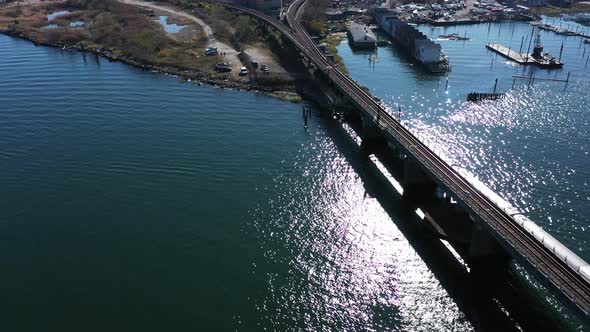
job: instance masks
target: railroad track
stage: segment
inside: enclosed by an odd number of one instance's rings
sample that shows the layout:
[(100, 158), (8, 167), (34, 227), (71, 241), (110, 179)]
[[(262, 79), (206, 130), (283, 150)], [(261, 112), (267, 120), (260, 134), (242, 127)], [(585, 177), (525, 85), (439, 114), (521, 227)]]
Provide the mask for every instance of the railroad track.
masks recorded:
[(555, 246), (553, 251), (537, 239), (506, 212), (473, 185), (423, 143), (396, 119), (370, 94), (361, 88), (356, 82), (336, 68), (321, 51), (302, 26), (301, 21), (307, 0), (295, 0), (290, 6), (287, 12), (288, 27), (273, 18), (251, 9), (234, 6), (230, 6), (263, 20), (277, 29), (299, 49), (303, 56), (327, 77), (339, 89), (351, 97), (361, 111), (367, 116), (375, 118), (379, 115), (378, 126), (402, 146), (423, 168), (426, 172), (433, 176), (452, 193), (468, 209), (493, 230), (504, 244), (532, 266), (541, 275), (584, 314), (587, 320), (590, 316), (590, 281), (580, 273), (580, 267), (576, 270), (555, 254)]

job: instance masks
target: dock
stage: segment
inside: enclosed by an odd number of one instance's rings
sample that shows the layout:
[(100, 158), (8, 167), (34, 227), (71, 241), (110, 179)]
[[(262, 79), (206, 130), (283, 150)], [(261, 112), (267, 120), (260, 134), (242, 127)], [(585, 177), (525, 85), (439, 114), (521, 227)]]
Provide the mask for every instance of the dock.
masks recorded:
[(467, 101), (475, 102), (485, 100), (496, 100), (505, 98), (505, 93), (484, 93), (470, 92), (467, 97)]
[(486, 45), (486, 49), (487, 48), (509, 59), (520, 64), (535, 64), (536, 62), (532, 57), (526, 54), (519, 53), (519, 52), (506, 47), (500, 44), (494, 43), (490, 43)]
[(587, 31), (588, 30), (584, 30), (580, 31), (579, 29), (575, 31), (560, 27), (555, 26), (548, 24), (544, 24), (539, 21), (535, 21), (537, 22), (531, 22), (530, 24), (534, 26), (539, 28), (539, 29), (553, 32), (556, 34), (566, 36), (576, 36), (584, 38), (590, 38), (590, 36)]
[(493, 43), (489, 43), (485, 47), (511, 60), (520, 64), (526, 65), (533, 64), (543, 68), (551, 69), (552, 68), (560, 68), (564, 65), (559, 60), (552, 56), (546, 53), (542, 53), (542, 47), (539, 43), (535, 47), (535, 51), (529, 55), (520, 53), (504, 46), (500, 44)]

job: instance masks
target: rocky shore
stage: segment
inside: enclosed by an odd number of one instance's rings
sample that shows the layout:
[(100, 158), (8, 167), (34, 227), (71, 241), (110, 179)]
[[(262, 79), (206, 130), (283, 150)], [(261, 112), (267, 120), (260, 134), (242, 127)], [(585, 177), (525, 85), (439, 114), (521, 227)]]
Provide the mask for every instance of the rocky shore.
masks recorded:
[(180, 77), (187, 80), (190, 80), (196, 84), (204, 84), (216, 87), (263, 93), (275, 93), (296, 94), (294, 85), (284, 86), (278, 88), (256, 84), (255, 82), (240, 82), (229, 79), (223, 79), (212, 77), (206, 73), (194, 70), (178, 67), (171, 65), (159, 65), (151, 64), (135, 58), (123, 55), (116, 54), (113, 49), (101, 48), (86, 48), (80, 44), (68, 44), (60, 42), (53, 44), (40, 42), (32, 38), (27, 34), (17, 31), (0, 31), (2, 33), (9, 36), (30, 41), (36, 46), (40, 46), (51, 47), (66, 50), (90, 53), (104, 58), (112, 62), (120, 62), (134, 67)]

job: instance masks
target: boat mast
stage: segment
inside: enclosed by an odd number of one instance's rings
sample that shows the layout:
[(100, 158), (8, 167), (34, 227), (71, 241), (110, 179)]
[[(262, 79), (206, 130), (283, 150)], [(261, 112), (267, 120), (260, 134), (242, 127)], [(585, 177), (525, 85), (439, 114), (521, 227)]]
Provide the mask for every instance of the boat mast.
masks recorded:
[(536, 34), (535, 37), (535, 45), (533, 51), (533, 57), (538, 58), (542, 57), (543, 46), (542, 46), (540, 38), (540, 30), (538, 27), (534, 29)]

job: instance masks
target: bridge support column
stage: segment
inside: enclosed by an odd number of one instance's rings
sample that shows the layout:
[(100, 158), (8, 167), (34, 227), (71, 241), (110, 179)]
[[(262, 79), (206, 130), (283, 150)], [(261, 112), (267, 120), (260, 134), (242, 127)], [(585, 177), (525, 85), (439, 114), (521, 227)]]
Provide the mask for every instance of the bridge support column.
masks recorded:
[(392, 153), (397, 154), (399, 153), (399, 149), (397, 145), (391, 141), (389, 139), (387, 142), (387, 146), (391, 151)]
[(489, 232), (483, 229), (481, 225), (473, 224), (472, 236), (469, 248), (469, 263), (471, 275), (475, 281), (485, 287), (489, 287), (502, 277), (506, 266), (510, 259), (509, 255), (498, 243)]
[(376, 145), (385, 144), (386, 141), (383, 135), (382, 131), (372, 118), (363, 115), (361, 118), (362, 126), (361, 137), (363, 145)]
[(336, 112), (340, 114), (344, 115), (345, 119), (355, 122), (362, 121), (358, 112), (351, 104), (348, 97), (344, 96), (337, 91), (333, 91), (333, 95), (334, 103), (333, 107)]
[(404, 173), (402, 187), (403, 185), (404, 192), (403, 196), (408, 199), (415, 200), (428, 200), (434, 196), (436, 185), (430, 177), (411, 159), (408, 158), (404, 160)]
[(488, 259), (497, 260), (506, 260), (509, 256), (507, 252), (500, 246), (496, 239), (493, 238), (491, 234), (487, 231), (480, 225), (474, 224), (472, 231), (472, 236), (469, 250), (469, 254), (472, 259), (477, 260)]

